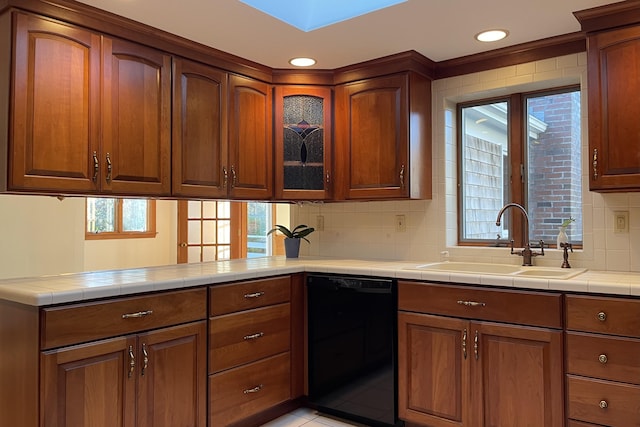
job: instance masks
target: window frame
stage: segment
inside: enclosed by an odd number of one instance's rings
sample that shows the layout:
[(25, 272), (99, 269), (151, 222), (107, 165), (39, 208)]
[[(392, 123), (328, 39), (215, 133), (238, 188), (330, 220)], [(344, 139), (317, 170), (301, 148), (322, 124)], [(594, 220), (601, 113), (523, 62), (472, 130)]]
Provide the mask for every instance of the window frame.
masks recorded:
[(110, 198), (116, 200), (115, 211), (115, 231), (111, 232), (100, 232), (94, 233), (88, 231), (88, 225), (87, 208), (88, 198), (85, 198), (85, 207), (84, 211), (85, 215), (84, 227), (85, 231), (85, 240), (98, 240), (121, 239), (150, 238), (155, 238), (157, 234), (156, 225), (156, 200), (152, 199), (146, 199), (147, 205), (147, 231), (123, 231), (123, 198), (112, 198)]
[[(527, 162), (527, 124), (525, 116), (527, 109), (526, 103), (529, 98), (540, 96), (546, 96), (577, 91), (582, 94), (580, 84), (567, 85), (537, 90), (516, 92), (501, 96), (484, 98), (461, 102), (456, 104), (456, 137), (457, 151), (456, 156), (457, 166), (457, 229), (458, 233), (457, 242), (458, 246), (475, 246), (479, 247), (496, 246), (497, 239), (463, 239), (463, 190), (463, 154), (462, 146), (463, 118), (462, 109), (470, 107), (501, 102), (507, 102), (507, 127), (509, 154), (507, 175), (510, 179), (509, 188), (509, 199), (505, 203), (515, 202), (519, 204), (529, 211), (527, 204), (527, 183), (529, 166)], [(514, 245), (520, 247), (524, 246), (524, 239), (526, 234), (524, 216), (519, 214), (513, 215), (508, 211), (509, 230), (512, 238), (500, 240), (500, 244), (510, 244), (510, 240), (514, 239)], [(576, 242), (572, 247), (580, 250), (583, 246), (583, 242)], [(555, 242), (545, 242), (545, 246), (555, 248)], [(537, 243), (532, 241), (532, 246)]]

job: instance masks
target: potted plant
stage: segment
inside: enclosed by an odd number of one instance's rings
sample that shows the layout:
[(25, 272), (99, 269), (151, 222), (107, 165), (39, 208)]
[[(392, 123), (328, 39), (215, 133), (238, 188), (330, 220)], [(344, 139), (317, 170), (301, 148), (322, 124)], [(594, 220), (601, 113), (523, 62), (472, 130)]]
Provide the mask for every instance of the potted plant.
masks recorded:
[(268, 232), (267, 235), (277, 231), (281, 232), (285, 237), (284, 241), (286, 258), (297, 258), (299, 253), (300, 239), (304, 239), (308, 242), (310, 241), (305, 237), (315, 231), (315, 229), (306, 225), (299, 225), (291, 230), (282, 225), (275, 225), (275, 227)]

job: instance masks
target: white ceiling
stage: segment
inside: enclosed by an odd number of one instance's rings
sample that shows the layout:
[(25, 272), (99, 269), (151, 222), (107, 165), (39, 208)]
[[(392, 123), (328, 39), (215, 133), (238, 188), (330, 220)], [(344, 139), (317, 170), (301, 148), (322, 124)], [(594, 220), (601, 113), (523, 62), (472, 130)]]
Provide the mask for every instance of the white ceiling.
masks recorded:
[[(312, 56), (319, 62), (311, 68), (332, 69), (413, 49), (436, 62), (503, 47), (579, 31), (581, 27), (571, 12), (617, 2), (605, 0), (412, 0), (375, 12), (306, 33), (236, 0), (79, 0), (85, 3), (273, 68), (291, 68), (287, 61), (294, 56)], [(473, 36), (479, 32), (491, 28), (505, 28), (511, 33), (505, 40), (489, 44), (477, 42)]]

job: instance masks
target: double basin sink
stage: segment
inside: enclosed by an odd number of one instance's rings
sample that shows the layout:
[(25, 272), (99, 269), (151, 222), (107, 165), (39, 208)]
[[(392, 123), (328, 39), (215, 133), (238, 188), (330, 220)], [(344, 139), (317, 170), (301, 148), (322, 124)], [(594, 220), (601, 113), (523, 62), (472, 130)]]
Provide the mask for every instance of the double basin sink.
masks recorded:
[(424, 271), (464, 273), (471, 274), (494, 275), (525, 277), (565, 280), (587, 271), (583, 268), (560, 268), (537, 266), (522, 266), (507, 264), (498, 264), (463, 262), (451, 262), (447, 261), (420, 265), (413, 267), (408, 267), (407, 269)]

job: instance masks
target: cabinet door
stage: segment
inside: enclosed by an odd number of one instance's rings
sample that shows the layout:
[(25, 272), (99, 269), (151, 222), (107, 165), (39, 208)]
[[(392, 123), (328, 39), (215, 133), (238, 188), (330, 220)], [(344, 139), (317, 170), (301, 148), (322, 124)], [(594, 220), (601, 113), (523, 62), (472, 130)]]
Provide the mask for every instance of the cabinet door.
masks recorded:
[(103, 66), (104, 81), (103, 100), (103, 148), (100, 156), (102, 188), (106, 192), (117, 194), (156, 195), (169, 195), (171, 184), (170, 174), (171, 128), (170, 114), (171, 108), (171, 57), (159, 51), (139, 45), (117, 39), (105, 38), (103, 42), (104, 55)]
[(10, 164), (9, 189), (29, 189), (47, 191), (92, 192), (96, 190), (97, 173), (94, 169), (93, 153), (99, 151), (100, 49), (100, 36), (85, 30), (45, 19), (16, 13), (14, 17), (15, 31), (14, 48), (14, 77), (12, 118), (12, 135), (10, 146)]
[(399, 417), (404, 420), (434, 427), (469, 426), (469, 363), (472, 356), (472, 344), (469, 340), (469, 328), (467, 320), (403, 312), (398, 313), (398, 379)]
[(336, 172), (337, 176), (336, 191), (340, 198), (355, 199), (396, 198), (408, 196), (409, 169), (408, 158), (408, 75), (396, 75), (394, 76), (371, 79), (355, 83), (338, 86), (336, 90), (336, 149), (338, 153), (336, 157)]
[(139, 375), (137, 427), (163, 427), (182, 426), (205, 427), (206, 419), (206, 321), (202, 321), (158, 330), (138, 335), (138, 357)]
[(589, 36), (588, 49), (589, 154), (591, 161), (589, 175), (590, 187), (591, 191), (632, 190), (640, 190), (640, 147), (638, 140), (640, 133), (640, 101), (638, 97), (640, 93), (640, 27), (630, 27)]
[(41, 425), (47, 427), (135, 427), (135, 407), (136, 379), (131, 367), (135, 370), (136, 359), (134, 354), (135, 338), (122, 337), (78, 346), (43, 352), (41, 356), (41, 396), (42, 400)]
[(275, 90), (274, 132), (275, 160), (275, 191), (277, 199), (323, 200), (331, 198), (332, 178), (333, 180), (332, 166), (332, 92), (329, 87), (279, 86)]
[(229, 195), (234, 198), (249, 199), (269, 199), (272, 195), (273, 163), (272, 128), (272, 98), (270, 85), (241, 76), (231, 75), (229, 79), (229, 167), (228, 171), (230, 184)]
[(480, 427), (525, 427), (529, 426), (552, 427), (562, 427), (564, 423), (564, 412), (562, 332), (546, 329), (513, 325), (486, 323), (472, 323), (474, 350), (474, 358), (472, 370), (472, 386), (474, 425)]
[(227, 74), (221, 70), (181, 58), (174, 58), (173, 96), (172, 189), (173, 195), (203, 198), (225, 198), (227, 190), (228, 176), (223, 170), (226, 165), (227, 155), (226, 108), (227, 86)]

